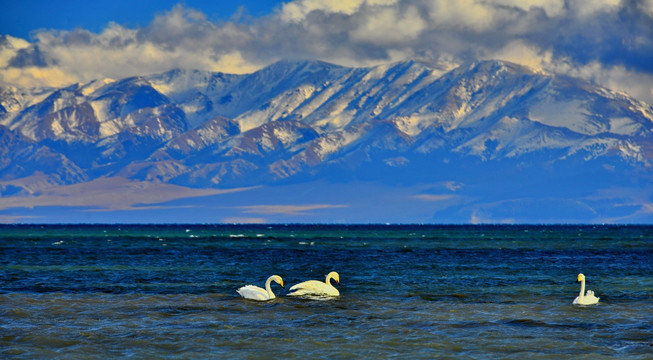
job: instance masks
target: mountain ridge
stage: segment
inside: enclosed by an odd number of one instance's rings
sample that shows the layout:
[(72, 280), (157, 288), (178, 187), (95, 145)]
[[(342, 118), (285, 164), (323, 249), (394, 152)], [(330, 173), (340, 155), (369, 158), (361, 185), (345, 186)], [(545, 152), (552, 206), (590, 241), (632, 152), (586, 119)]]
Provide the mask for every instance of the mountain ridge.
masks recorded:
[[(640, 190), (637, 218), (647, 217), (651, 196), (653, 145), (653, 107), (625, 94), (614, 92), (585, 81), (498, 60), (470, 62), (451, 69), (443, 69), (413, 60), (364, 68), (351, 68), (318, 61), (285, 61), (276, 63), (251, 74), (236, 75), (194, 70), (174, 69), (163, 73), (112, 80), (106, 79), (49, 90), (0, 88), (0, 188), (2, 197), (34, 197), (49, 188), (114, 177), (197, 188), (239, 188), (245, 186), (290, 186), (327, 179), (332, 182), (365, 180), (389, 185), (413, 186), (429, 182), (476, 183), (490, 191), (502, 181), (499, 177), (483, 185), (482, 173), (473, 178), (474, 167), (493, 172), (514, 174), (516, 168), (530, 169), (520, 181), (531, 182), (528, 177), (549, 176), (558, 187), (565, 182), (554, 180), (572, 176), (574, 187), (581, 189), (583, 181), (601, 183), (591, 189), (598, 194), (611, 184), (587, 178), (587, 174), (597, 172), (633, 194)], [(446, 191), (446, 195), (460, 195), (460, 188)], [(553, 168), (567, 173), (557, 177)]]

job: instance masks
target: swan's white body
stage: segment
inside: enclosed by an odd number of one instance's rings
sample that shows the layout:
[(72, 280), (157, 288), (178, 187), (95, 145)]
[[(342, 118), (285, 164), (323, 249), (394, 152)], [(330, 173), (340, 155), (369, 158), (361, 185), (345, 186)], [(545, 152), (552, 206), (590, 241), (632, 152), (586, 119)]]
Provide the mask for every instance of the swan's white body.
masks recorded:
[(276, 298), (275, 294), (271, 291), (271, 282), (273, 281), (279, 284), (283, 287), (284, 286), (283, 281), (281, 277), (277, 275), (271, 275), (267, 280), (265, 284), (265, 289), (252, 285), (247, 285), (240, 288), (237, 291), (242, 297), (247, 299), (259, 301), (265, 301), (270, 300)]
[(311, 280), (300, 283), (295, 285), (290, 288), (290, 296), (339, 296), (340, 294), (338, 290), (330, 284), (330, 280), (333, 279), (339, 284), (339, 274), (336, 272), (331, 272), (326, 276), (326, 280), (324, 282), (316, 280)]
[(574, 299), (573, 304), (576, 305), (590, 305), (599, 303), (599, 298), (595, 296), (593, 290), (588, 290), (585, 293), (585, 277), (582, 273), (578, 275), (577, 281), (581, 282), (581, 287), (580, 291), (579, 296)]

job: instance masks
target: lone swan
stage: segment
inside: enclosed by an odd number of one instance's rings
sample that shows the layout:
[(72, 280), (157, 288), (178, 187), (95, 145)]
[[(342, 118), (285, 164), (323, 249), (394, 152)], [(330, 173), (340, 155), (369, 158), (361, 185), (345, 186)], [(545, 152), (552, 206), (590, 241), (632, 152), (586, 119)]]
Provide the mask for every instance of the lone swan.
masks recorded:
[(276, 298), (275, 294), (272, 291), (270, 286), (272, 281), (277, 283), (284, 287), (283, 281), (281, 277), (277, 275), (271, 275), (266, 281), (265, 285), (265, 289), (252, 285), (247, 285), (240, 287), (237, 291), (243, 298), (252, 300), (261, 301), (265, 301), (270, 300)]
[(293, 286), (289, 289), (290, 293), (288, 294), (291, 296), (303, 296), (307, 295), (318, 296), (339, 296), (340, 294), (336, 288), (330, 284), (330, 280), (333, 279), (338, 283), (340, 282), (339, 278), (339, 274), (336, 272), (330, 272), (326, 277), (325, 283), (317, 280), (310, 280), (297, 284)]
[(577, 278), (577, 281), (581, 282), (581, 287), (580, 291), (579, 296), (574, 299), (573, 304), (576, 305), (590, 305), (599, 303), (599, 298), (595, 296), (593, 291), (588, 289), (585, 294), (585, 278), (584, 274), (580, 273)]

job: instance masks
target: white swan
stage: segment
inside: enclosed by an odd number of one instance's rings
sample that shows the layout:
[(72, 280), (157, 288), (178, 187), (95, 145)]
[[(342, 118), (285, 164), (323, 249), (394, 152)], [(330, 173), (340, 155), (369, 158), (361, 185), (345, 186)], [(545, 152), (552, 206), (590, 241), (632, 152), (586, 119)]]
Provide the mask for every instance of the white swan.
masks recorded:
[(585, 278), (584, 274), (580, 273), (577, 278), (577, 281), (581, 282), (581, 287), (580, 291), (579, 296), (574, 299), (573, 304), (576, 305), (590, 305), (595, 304), (599, 302), (599, 298), (595, 296), (593, 291), (588, 289), (585, 294)]
[(330, 280), (332, 279), (339, 283), (339, 274), (336, 272), (331, 272), (326, 276), (326, 280), (323, 282), (316, 280), (309, 280), (295, 285), (290, 288), (290, 296), (302, 296), (306, 295), (321, 296), (339, 296), (340, 294), (336, 288), (330, 284)]
[(261, 301), (265, 301), (270, 300), (276, 298), (275, 294), (272, 291), (270, 286), (272, 281), (277, 283), (284, 287), (283, 281), (281, 277), (277, 275), (271, 275), (266, 281), (265, 285), (265, 289), (252, 285), (247, 285), (240, 287), (237, 291), (242, 297), (247, 299)]

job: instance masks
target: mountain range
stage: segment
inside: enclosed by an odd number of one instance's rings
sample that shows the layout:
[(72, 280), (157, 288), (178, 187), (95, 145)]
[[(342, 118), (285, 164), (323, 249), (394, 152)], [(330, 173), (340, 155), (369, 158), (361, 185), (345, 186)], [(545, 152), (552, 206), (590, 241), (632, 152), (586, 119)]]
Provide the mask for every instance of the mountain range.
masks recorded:
[(177, 69), (162, 73), (115, 80), (105, 79), (53, 89), (0, 88), (0, 222), (300, 222), (523, 223), (650, 223), (653, 219), (653, 107), (631, 97), (579, 79), (501, 61), (479, 61), (449, 68), (414, 60), (370, 67), (352, 68), (316, 61), (280, 61), (248, 75)]

